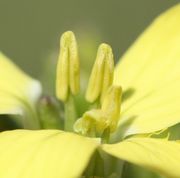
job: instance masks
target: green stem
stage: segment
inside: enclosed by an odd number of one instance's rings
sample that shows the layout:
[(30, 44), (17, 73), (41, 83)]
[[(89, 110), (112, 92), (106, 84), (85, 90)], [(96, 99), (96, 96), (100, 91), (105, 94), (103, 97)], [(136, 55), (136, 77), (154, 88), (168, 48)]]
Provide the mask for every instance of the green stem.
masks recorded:
[(76, 113), (75, 105), (74, 103), (74, 99), (72, 95), (70, 93), (67, 100), (65, 103), (65, 125), (64, 127), (66, 128), (63, 128), (67, 131), (73, 131), (73, 126), (77, 118)]
[(110, 135), (110, 128), (109, 127), (105, 129), (101, 137), (102, 137), (101, 142), (104, 144), (109, 143)]
[(104, 178), (104, 163), (102, 158), (101, 155), (98, 150), (97, 150), (92, 157), (89, 163), (87, 168), (86, 169), (84, 174), (84, 178)]

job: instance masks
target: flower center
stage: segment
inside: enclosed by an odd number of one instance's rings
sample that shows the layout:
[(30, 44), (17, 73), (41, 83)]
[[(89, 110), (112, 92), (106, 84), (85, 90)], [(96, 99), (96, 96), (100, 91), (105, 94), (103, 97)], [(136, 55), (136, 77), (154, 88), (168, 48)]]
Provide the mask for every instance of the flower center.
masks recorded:
[(86, 90), (85, 99), (88, 103), (89, 107), (80, 118), (77, 114), (77, 107), (82, 107), (77, 104), (76, 100), (76, 96), (80, 91), (80, 66), (77, 43), (74, 34), (70, 31), (63, 34), (60, 40), (60, 52), (58, 60), (57, 68), (56, 87), (56, 97), (64, 103), (64, 130), (69, 131), (76, 132), (83, 135), (91, 137), (100, 137), (108, 140), (111, 133), (115, 131), (117, 127), (120, 115), (120, 110), (122, 90), (120, 86), (113, 86), (114, 63), (112, 50), (110, 46), (104, 43), (100, 45), (97, 52), (97, 56), (90, 76), (88, 85)]

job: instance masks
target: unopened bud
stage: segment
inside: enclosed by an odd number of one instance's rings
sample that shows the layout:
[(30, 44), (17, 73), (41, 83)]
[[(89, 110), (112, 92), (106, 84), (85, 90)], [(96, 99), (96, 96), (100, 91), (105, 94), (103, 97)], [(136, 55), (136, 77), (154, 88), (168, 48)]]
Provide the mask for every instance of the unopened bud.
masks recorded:
[(59, 110), (59, 103), (56, 102), (52, 97), (48, 96), (44, 96), (40, 98), (38, 102), (37, 109), (39, 116), (39, 120), (42, 128), (45, 129), (62, 129), (63, 127), (63, 121), (61, 117), (61, 114), (62, 110)]

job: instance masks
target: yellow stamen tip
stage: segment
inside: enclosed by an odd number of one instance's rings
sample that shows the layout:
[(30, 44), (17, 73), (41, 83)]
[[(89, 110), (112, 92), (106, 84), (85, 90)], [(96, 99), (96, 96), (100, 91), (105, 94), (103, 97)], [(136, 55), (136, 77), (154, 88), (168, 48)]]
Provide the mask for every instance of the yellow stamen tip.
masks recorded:
[(99, 96), (101, 101), (102, 101), (105, 93), (109, 87), (110, 86), (112, 85), (114, 68), (114, 64), (113, 55), (111, 47), (107, 44), (104, 43), (100, 45), (97, 52), (97, 56), (92, 70), (88, 85), (86, 93), (86, 100), (90, 102), (93, 102), (98, 99)]
[(78, 49), (76, 39), (74, 33), (70, 31), (66, 31), (62, 36), (60, 40), (60, 52), (58, 60), (57, 68), (56, 87), (56, 92), (57, 98), (58, 98), (63, 101), (66, 101), (69, 92), (70, 92), (74, 95), (78, 93), (79, 89), (79, 77), (80, 73), (79, 64), (79, 60)]
[(106, 93), (102, 104), (102, 112), (105, 113), (109, 121), (110, 127), (110, 131), (112, 132), (116, 129), (120, 116), (121, 102), (122, 92), (122, 88), (119, 86), (111, 86)]

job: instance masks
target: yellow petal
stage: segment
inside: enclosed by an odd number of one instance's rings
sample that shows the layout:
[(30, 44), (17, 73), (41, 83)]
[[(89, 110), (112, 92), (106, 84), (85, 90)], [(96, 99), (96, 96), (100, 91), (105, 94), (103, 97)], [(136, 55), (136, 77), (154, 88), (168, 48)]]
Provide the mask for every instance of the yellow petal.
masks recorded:
[(173, 178), (179, 178), (180, 176), (180, 171), (179, 167), (180, 163), (180, 143), (175, 141), (168, 141), (163, 139), (141, 138), (131, 138), (117, 144), (107, 145), (103, 145), (102, 149), (106, 152), (116, 157), (138, 165), (149, 169), (165, 176)]
[(126, 97), (122, 105), (121, 124), (127, 121), (131, 123), (127, 130), (126, 135), (130, 134), (151, 132), (163, 129), (173, 125), (180, 121), (180, 93), (179, 95), (180, 87), (180, 48), (180, 3), (157, 18), (128, 51), (117, 66), (115, 72), (115, 78), (114, 83), (122, 86), (124, 93), (124, 98)]
[(86, 167), (93, 153), (98, 145), (94, 140), (80, 136), (71, 133), (67, 133), (56, 130), (47, 130), (35, 131), (21, 130), (12, 131), (4, 132), (0, 134), (0, 177), (3, 178), (54, 178), (78, 178), (82, 173)]
[(30, 104), (36, 101), (39, 96), (41, 92), (41, 87), (39, 82), (29, 77), (7, 58), (5, 55), (0, 52), (0, 97), (1, 95), (0, 104), (0, 114), (4, 114), (19, 113), (22, 107), (22, 102), (26, 102)]
[(22, 115), (23, 113), (23, 106), (21, 102), (11, 96), (6, 93), (4, 93), (0, 92), (0, 114), (15, 114)]

